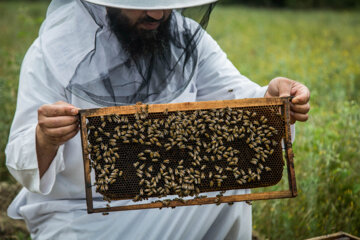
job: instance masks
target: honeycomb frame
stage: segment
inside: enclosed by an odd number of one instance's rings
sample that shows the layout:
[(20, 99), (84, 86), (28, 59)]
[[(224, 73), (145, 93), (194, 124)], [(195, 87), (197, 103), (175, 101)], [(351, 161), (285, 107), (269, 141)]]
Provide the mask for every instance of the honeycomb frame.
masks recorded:
[[(197, 205), (229, 203), (246, 201), (296, 197), (297, 193), (290, 128), (290, 105), (291, 97), (286, 98), (261, 98), (217, 101), (146, 105), (139, 103), (135, 105), (83, 110), (79, 112), (84, 165), (85, 189), (88, 213)], [(264, 187), (275, 185), (283, 178), (282, 172), (284, 164), (283, 155), (285, 156), (289, 186), (289, 190), (225, 196), (222, 193), (228, 190)], [(119, 206), (94, 208), (93, 190), (101, 193), (106, 201), (132, 199), (136, 204)], [(140, 203), (143, 200), (163, 198), (170, 195), (179, 197), (163, 200), (156, 200), (150, 203)], [(176, 130), (177, 136), (168, 134), (180, 124), (182, 128), (187, 127), (188, 131)], [(216, 197), (206, 197), (203, 193), (221, 191)], [(258, 137), (251, 129), (261, 129), (262, 137)], [(178, 140), (184, 136), (193, 136), (193, 142), (188, 139)], [(95, 173), (95, 181), (91, 181), (91, 172)], [(127, 133), (136, 131), (136, 137)], [(184, 201), (182, 197), (195, 197)], [(148, 130), (153, 127), (154, 134)], [(175, 143), (167, 142), (172, 138)], [(243, 150), (240, 154), (236, 147)], [(161, 136), (163, 130), (167, 136)], [(93, 145), (97, 147), (95, 155)], [(117, 151), (105, 151), (117, 148)], [(146, 125), (139, 127), (139, 122)], [(231, 135), (226, 135), (230, 128)], [(256, 153), (256, 149), (260, 149), (260, 153)], [(267, 154), (259, 154), (265, 150)], [(277, 142), (274, 147), (271, 142)], [(283, 140), (283, 149), (280, 145)], [(244, 129), (242, 131), (239, 122)], [(195, 123), (197, 128), (192, 127)]]

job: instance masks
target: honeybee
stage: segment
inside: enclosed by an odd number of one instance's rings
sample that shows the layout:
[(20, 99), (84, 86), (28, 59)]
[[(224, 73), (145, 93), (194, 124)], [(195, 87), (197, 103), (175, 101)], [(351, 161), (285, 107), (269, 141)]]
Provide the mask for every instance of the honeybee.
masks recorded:
[(260, 162), (258, 165), (260, 169), (263, 169), (264, 168), (262, 164)]
[(143, 175), (143, 171), (139, 169), (137, 169), (136, 172), (141, 175)]
[(209, 183), (210, 187), (212, 187), (214, 186), (214, 182), (212, 181), (210, 181), (210, 185)]
[(145, 175), (149, 178), (151, 178), (151, 174), (149, 172), (145, 171)]
[(141, 170), (145, 167), (145, 163), (141, 165), (140, 165), (139, 169)]
[(261, 178), (260, 174), (257, 174), (256, 177), (259, 182), (261, 179)]
[(255, 165), (258, 163), (258, 160), (254, 158), (250, 161), (250, 162)]

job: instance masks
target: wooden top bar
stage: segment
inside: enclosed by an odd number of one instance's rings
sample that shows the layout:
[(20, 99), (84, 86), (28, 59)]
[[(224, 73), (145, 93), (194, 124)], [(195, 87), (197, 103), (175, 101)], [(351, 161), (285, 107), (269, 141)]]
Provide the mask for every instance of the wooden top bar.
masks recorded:
[[(283, 105), (286, 100), (287, 102), (289, 98), (250, 98), (246, 99), (227, 100), (217, 101), (193, 102), (176, 103), (164, 104), (148, 104), (148, 112), (151, 113), (162, 112), (167, 108), (169, 112), (176, 111), (198, 110), (207, 109), (215, 109), (228, 107), (232, 108), (237, 107), (248, 107), (265, 106)], [(84, 109), (79, 111), (80, 115), (85, 117), (102, 116), (112, 114), (133, 114), (137, 112), (142, 108), (144, 108), (147, 104), (138, 103), (138, 104), (126, 106), (121, 106), (101, 108), (89, 109)]]

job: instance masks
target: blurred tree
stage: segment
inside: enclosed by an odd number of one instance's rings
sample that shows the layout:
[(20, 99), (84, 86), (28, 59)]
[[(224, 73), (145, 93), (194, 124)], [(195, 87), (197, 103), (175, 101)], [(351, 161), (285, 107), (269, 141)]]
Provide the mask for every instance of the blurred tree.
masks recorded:
[(299, 8), (360, 8), (360, 0), (301, 0), (303, 1), (296, 0), (220, 0), (220, 3), (225, 4), (244, 4), (252, 6), (278, 7)]

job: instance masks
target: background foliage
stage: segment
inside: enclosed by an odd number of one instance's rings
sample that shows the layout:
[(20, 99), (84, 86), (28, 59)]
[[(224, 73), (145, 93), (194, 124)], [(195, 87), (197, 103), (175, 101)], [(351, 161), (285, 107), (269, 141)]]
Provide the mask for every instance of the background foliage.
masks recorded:
[(277, 7), (296, 8), (351, 8), (355, 7), (360, 8), (360, 1), (356, 0), (220, 0), (221, 3), (228, 4), (245, 4), (255, 6)]
[[(309, 122), (297, 124), (297, 136), (294, 144), (295, 160), (295, 168), (299, 193), (297, 199), (258, 201), (253, 204), (253, 213), (254, 229), (270, 239), (302, 239), (340, 231), (344, 231), (360, 236), (360, 183), (359, 179), (360, 159), (360, 130), (358, 126), (360, 121), (360, 13), (353, 11), (345, 11), (337, 12), (325, 10), (317, 11), (300, 11), (218, 6), (215, 10), (208, 29), (211, 34), (228, 55), (230, 59), (240, 71), (254, 81), (264, 85), (277, 76), (286, 76), (301, 81), (309, 87), (312, 93), (311, 101), (312, 107)], [(0, 27), (2, 34), (0, 40), (0, 129), (0, 143), (0, 181), (13, 182), (5, 167), (4, 151), (10, 126), (15, 109), (18, 78), (21, 62), (27, 49), (36, 37), (40, 25), (44, 18), (47, 4), (43, 2), (29, 3), (11, 1), (0, 3)]]
[(360, 122), (360, 16), (359, 12), (309, 11), (275, 10), (232, 7), (230, 8), (217, 8), (209, 25), (209, 31), (239, 70), (251, 79), (263, 85), (276, 76), (285, 76), (304, 82), (312, 92), (311, 101), (312, 108), (308, 123), (297, 123), (297, 136), (294, 144), (295, 162), (295, 169), (299, 194), (296, 199), (260, 201), (253, 203), (253, 213), (254, 229), (272, 239), (298, 239), (341, 231), (360, 235), (360, 184), (359, 179), (360, 159), (360, 130), (358, 126)]
[[(360, 0), (219, 0), (219, 4), (244, 4), (252, 6), (274, 7), (287, 8), (337, 8), (335, 9), (343, 8), (347, 9), (357, 7), (355, 8), (360, 8)], [(17, 2), (51, 2), (48, 0), (11, 0)], [(5, 2), (10, 0), (0, 0), (0, 2)]]

